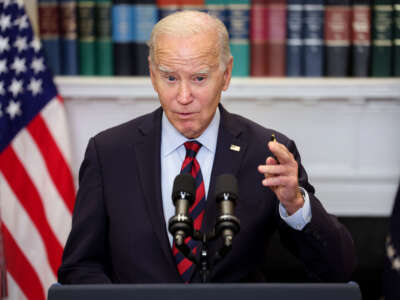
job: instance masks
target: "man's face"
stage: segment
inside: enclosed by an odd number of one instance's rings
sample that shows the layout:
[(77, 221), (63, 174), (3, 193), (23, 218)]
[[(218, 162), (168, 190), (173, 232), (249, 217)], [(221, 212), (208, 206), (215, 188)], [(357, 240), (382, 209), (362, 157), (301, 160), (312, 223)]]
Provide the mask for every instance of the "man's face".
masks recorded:
[(222, 92), (228, 88), (231, 76), (232, 58), (224, 71), (220, 68), (216, 35), (211, 33), (204, 33), (187, 38), (177, 37), (169, 35), (160, 35), (154, 53), (154, 65), (149, 62), (150, 68), (150, 73), (153, 86), (158, 95), (165, 114), (173, 126), (187, 138), (197, 138), (203, 133), (211, 121), (217, 108)]

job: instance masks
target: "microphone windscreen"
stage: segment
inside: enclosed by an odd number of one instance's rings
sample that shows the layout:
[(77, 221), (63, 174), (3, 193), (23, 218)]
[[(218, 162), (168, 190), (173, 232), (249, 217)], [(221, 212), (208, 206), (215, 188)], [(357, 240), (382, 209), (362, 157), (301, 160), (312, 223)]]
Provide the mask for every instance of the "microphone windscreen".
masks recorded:
[(191, 194), (191, 198), (195, 198), (192, 196), (195, 195), (195, 180), (191, 175), (186, 173), (187, 174), (180, 174), (176, 176), (174, 181), (172, 193), (172, 199), (175, 201), (177, 197), (180, 197), (180, 193), (183, 192)]
[(216, 194), (216, 198), (218, 199), (225, 193), (229, 193), (231, 197), (232, 197), (236, 200), (238, 197), (238, 187), (237, 180), (235, 176), (231, 174), (223, 174), (219, 176), (218, 176), (216, 180), (216, 189), (215, 187)]

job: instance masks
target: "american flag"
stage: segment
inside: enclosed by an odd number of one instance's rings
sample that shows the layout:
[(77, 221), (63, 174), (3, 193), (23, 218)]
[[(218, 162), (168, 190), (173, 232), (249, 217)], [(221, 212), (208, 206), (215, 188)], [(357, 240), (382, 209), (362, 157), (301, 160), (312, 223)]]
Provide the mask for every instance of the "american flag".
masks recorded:
[(62, 99), (58, 94), (50, 72), (46, 66), (40, 42), (33, 34), (22, 0), (0, 0), (0, 204), (1, 230), (4, 249), (9, 299), (46, 299), (47, 288), (56, 281), (56, 273), (61, 261), (63, 247), (70, 229), (71, 215), (75, 194), (73, 180), (70, 169), (70, 156), (65, 113)]

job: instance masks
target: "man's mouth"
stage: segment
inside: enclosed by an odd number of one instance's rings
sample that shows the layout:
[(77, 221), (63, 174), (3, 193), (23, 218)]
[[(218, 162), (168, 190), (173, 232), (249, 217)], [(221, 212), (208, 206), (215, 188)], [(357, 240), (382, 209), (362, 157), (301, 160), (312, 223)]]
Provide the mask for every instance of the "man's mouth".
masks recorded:
[(180, 116), (178, 117), (184, 118), (188, 118), (194, 115), (196, 113), (192, 112), (178, 112), (180, 113), (176, 113)]

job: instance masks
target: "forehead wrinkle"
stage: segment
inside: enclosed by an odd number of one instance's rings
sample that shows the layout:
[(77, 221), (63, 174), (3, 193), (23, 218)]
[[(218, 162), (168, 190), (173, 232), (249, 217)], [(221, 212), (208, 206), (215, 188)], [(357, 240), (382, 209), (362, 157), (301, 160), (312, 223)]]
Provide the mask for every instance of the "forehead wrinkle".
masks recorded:
[(217, 48), (212, 44), (205, 45), (199, 49), (194, 50), (192, 46), (187, 47), (188, 51), (185, 51), (185, 46), (178, 49), (174, 47), (172, 49), (160, 42), (157, 46), (154, 52), (155, 58), (156, 63), (164, 66), (169, 65), (182, 65), (186, 64), (191, 65), (202, 65), (213, 66), (219, 64), (219, 52)]
[(210, 51), (199, 51), (199, 53), (192, 54), (176, 53), (172, 53), (172, 51), (157, 51), (156, 56), (158, 61), (164, 61), (168, 63), (175, 63), (180, 64), (189, 63), (193, 64), (193, 62), (196, 62), (210, 64), (209, 61), (215, 60), (213, 59), (217, 57), (217, 55), (216, 55)]
[[(193, 72), (190, 72), (194, 75), (206, 75), (210, 74), (211, 70), (219, 65), (215, 64), (213, 65), (208, 65), (204, 67), (201, 66), (201, 69), (197, 70), (194, 68)], [(179, 70), (169, 68), (169, 67), (160, 64), (156, 66), (159, 71), (163, 73), (168, 74), (173, 73), (178, 71)]]
[(179, 58), (172, 58), (168, 56), (160, 56), (156, 64), (159, 71), (166, 73), (171, 73), (190, 68), (192, 74), (198, 74), (200, 75), (209, 74), (211, 70), (219, 66), (219, 60), (214, 61), (210, 58), (206, 57), (192, 58), (185, 58), (187, 59)]
[[(194, 70), (193, 75), (208, 75), (210, 72), (212, 67), (214, 67), (215, 66), (210, 66), (209, 68), (208, 66), (196, 71), (195, 72)], [(176, 72), (168, 67), (163, 65), (158, 65), (156, 66), (159, 71), (166, 74), (170, 74)]]

